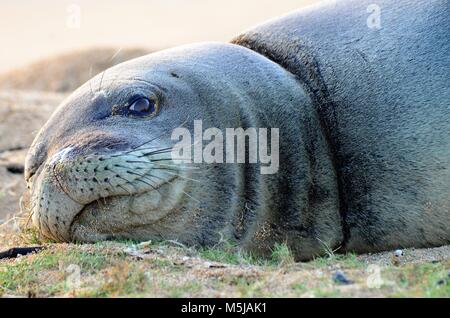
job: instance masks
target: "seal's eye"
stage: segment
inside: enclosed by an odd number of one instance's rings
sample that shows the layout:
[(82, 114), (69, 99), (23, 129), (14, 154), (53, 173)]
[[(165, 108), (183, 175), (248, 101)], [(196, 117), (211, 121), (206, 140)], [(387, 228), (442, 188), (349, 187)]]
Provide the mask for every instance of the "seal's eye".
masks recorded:
[(150, 99), (144, 97), (140, 97), (132, 102), (129, 107), (129, 114), (133, 116), (139, 117), (143, 117), (150, 116), (155, 114), (157, 110), (157, 107), (156, 102)]

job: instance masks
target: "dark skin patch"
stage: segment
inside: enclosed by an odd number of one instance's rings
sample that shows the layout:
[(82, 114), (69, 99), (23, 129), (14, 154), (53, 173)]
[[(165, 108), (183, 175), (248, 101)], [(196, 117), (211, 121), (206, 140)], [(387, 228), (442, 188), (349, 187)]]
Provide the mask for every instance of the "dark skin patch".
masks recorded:
[(6, 166), (6, 170), (10, 173), (15, 174), (23, 174), (24, 172), (24, 166), (19, 164), (10, 164)]
[(0, 253), (0, 259), (12, 258), (16, 258), (20, 255), (26, 255), (28, 254), (37, 252), (45, 248), (42, 246), (37, 246), (35, 247), (16, 247)]

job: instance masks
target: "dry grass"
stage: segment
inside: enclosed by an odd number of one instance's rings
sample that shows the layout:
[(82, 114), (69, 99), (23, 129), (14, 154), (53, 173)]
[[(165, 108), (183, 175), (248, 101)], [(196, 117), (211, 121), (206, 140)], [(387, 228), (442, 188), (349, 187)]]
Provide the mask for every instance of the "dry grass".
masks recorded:
[[(129, 242), (105, 242), (94, 244), (56, 244), (41, 240), (33, 230), (19, 230), (26, 219), (19, 217), (0, 227), (1, 249), (17, 245), (28, 246), (44, 244), (47, 248), (39, 253), (8, 260), (0, 260), (0, 295), (7, 296), (49, 297), (450, 297), (450, 263), (448, 247), (437, 248), (436, 259), (425, 261), (418, 259), (412, 261), (398, 260), (394, 266), (390, 260), (391, 252), (366, 256), (346, 255), (332, 255), (305, 263), (294, 263), (289, 251), (284, 244), (275, 248), (271, 259), (256, 259), (227, 244), (217, 248), (199, 249), (183, 247), (173, 242), (146, 243), (140, 244)], [(339, 271), (353, 282), (347, 286), (334, 281), (333, 276)], [(424, 250), (404, 250), (409, 259), (421, 254)]]

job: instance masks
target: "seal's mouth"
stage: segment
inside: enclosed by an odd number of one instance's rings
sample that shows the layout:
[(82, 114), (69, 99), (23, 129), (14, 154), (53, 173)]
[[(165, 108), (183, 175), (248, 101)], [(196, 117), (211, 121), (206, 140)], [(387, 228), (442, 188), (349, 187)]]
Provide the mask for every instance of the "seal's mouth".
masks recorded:
[[(169, 198), (165, 194), (170, 193), (175, 185), (181, 181), (175, 176), (151, 190), (145, 192), (128, 195), (120, 195), (103, 198), (92, 202), (84, 206), (74, 217), (71, 223), (69, 231), (71, 241), (92, 242), (111, 239), (115, 238), (126, 237), (128, 233), (139, 227), (149, 226), (164, 219), (170, 212), (172, 205)], [(141, 205), (145, 202), (145, 208)]]
[(66, 147), (47, 161), (33, 182), (30, 207), (33, 223), (45, 237), (58, 241), (95, 241), (108, 238), (118, 233), (129, 231), (134, 227), (155, 222), (166, 216), (179, 200), (179, 190), (183, 187), (182, 172), (179, 165), (170, 159), (167, 152), (150, 152), (144, 149), (136, 149), (108, 154), (92, 154), (85, 156), (71, 155), (72, 149)]

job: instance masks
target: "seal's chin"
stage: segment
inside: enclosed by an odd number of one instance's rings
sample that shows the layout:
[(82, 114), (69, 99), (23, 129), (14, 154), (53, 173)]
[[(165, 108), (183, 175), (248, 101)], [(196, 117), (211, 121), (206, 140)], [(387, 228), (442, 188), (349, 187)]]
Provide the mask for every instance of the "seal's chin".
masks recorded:
[(128, 196), (117, 196), (101, 199), (86, 205), (74, 218), (70, 228), (70, 233), (71, 241), (86, 242), (94, 242), (103, 240), (118, 239), (136, 239), (154, 237), (159, 236), (158, 229), (165, 219), (170, 217), (170, 213), (176, 209), (183, 196), (183, 192), (178, 190), (184, 187), (184, 180), (176, 178), (170, 182), (165, 183), (156, 189), (136, 195)]
[[(181, 190), (185, 185), (185, 180), (175, 177), (154, 189), (141, 193), (104, 197), (84, 205), (78, 203), (69, 198), (66, 194), (56, 191), (40, 193), (45, 198), (50, 198), (45, 203), (41, 202), (39, 208), (35, 208), (33, 212), (33, 223), (45, 237), (57, 241), (69, 242), (73, 241), (82, 242), (93, 242), (97, 241), (122, 238), (139, 239), (140, 234), (147, 236), (157, 236), (157, 227), (179, 204), (184, 195)], [(53, 185), (47, 184), (43, 186), (50, 189)], [(155, 224), (155, 229), (152, 234), (151, 226)]]

